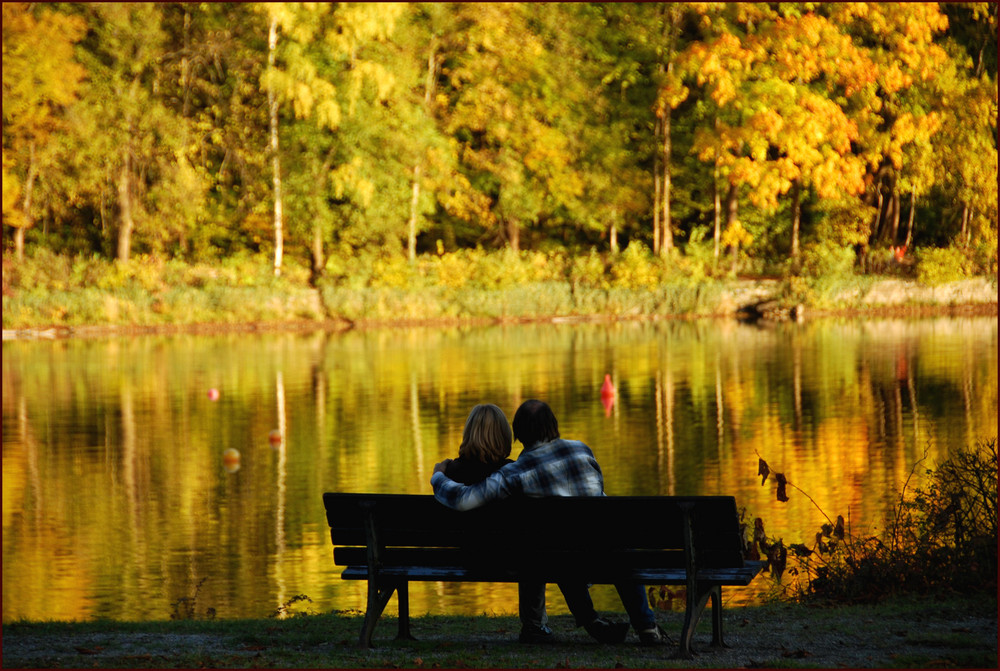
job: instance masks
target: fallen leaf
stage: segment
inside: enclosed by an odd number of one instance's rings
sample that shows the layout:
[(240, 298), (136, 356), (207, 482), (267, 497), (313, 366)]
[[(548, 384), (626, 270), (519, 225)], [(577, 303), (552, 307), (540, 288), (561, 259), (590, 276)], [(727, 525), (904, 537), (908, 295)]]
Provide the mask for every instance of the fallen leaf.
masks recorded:
[(99, 654), (104, 648), (101, 646), (94, 646), (93, 648), (79, 647), (74, 648), (81, 654), (91, 655), (95, 654)]

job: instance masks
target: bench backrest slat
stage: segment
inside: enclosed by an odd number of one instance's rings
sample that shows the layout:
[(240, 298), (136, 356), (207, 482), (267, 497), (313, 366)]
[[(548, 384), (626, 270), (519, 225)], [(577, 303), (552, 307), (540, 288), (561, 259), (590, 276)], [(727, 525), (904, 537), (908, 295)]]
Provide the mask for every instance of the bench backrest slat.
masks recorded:
[(556, 497), (540, 499), (519, 498), (506, 500), (472, 511), (460, 512), (452, 510), (437, 502), (432, 495), (389, 495), (327, 493), (323, 496), (334, 546), (362, 546), (366, 545), (365, 522), (368, 514), (373, 514), (381, 545), (385, 547), (472, 548), (496, 548), (508, 555), (519, 551), (602, 552), (619, 549), (638, 550), (683, 550), (681, 504), (690, 505), (698, 565), (705, 568), (743, 566), (735, 498), (722, 496), (696, 497)]

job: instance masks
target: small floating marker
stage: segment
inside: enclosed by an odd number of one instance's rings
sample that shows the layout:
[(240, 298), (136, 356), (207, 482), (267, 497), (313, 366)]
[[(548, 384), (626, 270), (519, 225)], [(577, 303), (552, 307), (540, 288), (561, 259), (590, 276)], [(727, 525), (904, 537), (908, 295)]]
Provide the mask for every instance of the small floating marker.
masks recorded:
[(220, 398), (220, 393), (218, 389), (214, 388), (210, 388), (207, 393), (208, 398), (212, 401), (216, 401)]
[(276, 448), (280, 446), (282, 442), (282, 436), (279, 430), (276, 429), (269, 432), (268, 438), (269, 442), (272, 447)]
[(241, 456), (239, 451), (233, 448), (228, 448), (222, 454), (224, 469), (229, 473), (235, 473), (241, 468)]
[(611, 380), (611, 376), (606, 373), (605, 379), (600, 391), (601, 401), (604, 407), (606, 417), (610, 416), (612, 407), (614, 404), (616, 396), (616, 390)]
[(606, 374), (605, 377), (604, 382), (601, 388), (601, 398), (612, 397), (616, 394), (616, 390), (611, 380), (610, 374)]

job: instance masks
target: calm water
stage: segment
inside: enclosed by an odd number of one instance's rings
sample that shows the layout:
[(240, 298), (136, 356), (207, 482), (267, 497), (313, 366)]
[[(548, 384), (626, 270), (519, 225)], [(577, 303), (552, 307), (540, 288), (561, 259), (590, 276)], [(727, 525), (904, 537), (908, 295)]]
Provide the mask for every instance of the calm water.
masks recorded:
[[(428, 493), (433, 463), (456, 454), (466, 413), (477, 402), (495, 402), (511, 417), (519, 402), (536, 396), (552, 404), (564, 436), (588, 442), (603, 466), (608, 494), (734, 495), (750, 516), (763, 516), (769, 533), (794, 543), (811, 539), (825, 517), (843, 514), (857, 528), (877, 528), (917, 459), (929, 467), (956, 449), (997, 433), (997, 319), (992, 317), (921, 320), (823, 321), (758, 328), (727, 321), (602, 324), (558, 324), (301, 334), (145, 337), (126, 339), (3, 343), (3, 619), (166, 619), (190, 605), (200, 618), (213, 608), (219, 617), (265, 617), (300, 593), (313, 601), (297, 605), (313, 612), (364, 609), (363, 584), (342, 581), (334, 568), (321, 497), (322, 491)], [(516, 588), (508, 585), (428, 584), (410, 590), (414, 613), (516, 613)], [(762, 487), (756, 470), (759, 456), (815, 500), (816, 506), (792, 487), (788, 503), (775, 502), (773, 480)], [(606, 373), (618, 388), (617, 402), (606, 411), (598, 393)], [(595, 586), (599, 609), (622, 610), (612, 591)], [(566, 612), (557, 591), (550, 598), (550, 612)], [(753, 598), (753, 590), (729, 590), (724, 598)]]

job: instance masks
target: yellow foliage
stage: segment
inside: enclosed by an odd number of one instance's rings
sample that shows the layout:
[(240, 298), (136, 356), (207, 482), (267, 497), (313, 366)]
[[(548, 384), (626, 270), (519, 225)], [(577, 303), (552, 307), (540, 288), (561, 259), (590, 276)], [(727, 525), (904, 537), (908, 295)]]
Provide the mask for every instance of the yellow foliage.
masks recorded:
[(721, 237), (721, 241), (724, 246), (732, 246), (736, 247), (743, 246), (749, 246), (753, 241), (753, 236), (744, 228), (739, 220), (735, 220), (726, 228)]

